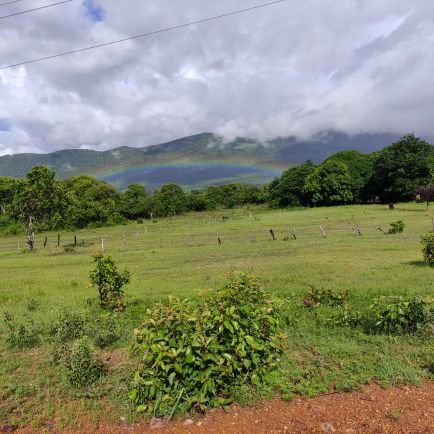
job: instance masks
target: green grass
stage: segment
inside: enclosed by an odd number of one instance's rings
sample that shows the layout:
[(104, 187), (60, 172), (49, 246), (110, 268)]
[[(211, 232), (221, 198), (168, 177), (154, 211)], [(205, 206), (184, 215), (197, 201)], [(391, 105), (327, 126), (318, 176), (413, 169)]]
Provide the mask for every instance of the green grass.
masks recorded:
[[(431, 375), (425, 365), (433, 358), (433, 336), (397, 336), (368, 335), (359, 330), (326, 325), (327, 308), (316, 315), (301, 305), (309, 285), (338, 290), (350, 289), (350, 305), (364, 310), (372, 298), (381, 295), (433, 295), (433, 270), (422, 262), (420, 235), (430, 231), (432, 213), (422, 204), (401, 204), (393, 212), (380, 205), (336, 207), (305, 210), (271, 211), (260, 208), (249, 208), (191, 215), (119, 227), (87, 230), (61, 234), (61, 246), (57, 247), (57, 233), (37, 235), (37, 250), (32, 254), (20, 252), (26, 247), (24, 237), (0, 238), (0, 425), (66, 426), (74, 428), (103, 419), (134, 420), (136, 416), (128, 402), (129, 383), (136, 361), (127, 354), (133, 328), (139, 326), (142, 313), (146, 307), (171, 295), (192, 298), (204, 289), (223, 286), (227, 272), (248, 271), (261, 276), (267, 289), (286, 301), (288, 347), (277, 370), (269, 375), (267, 384), (257, 390), (242, 385), (232, 392), (240, 402), (248, 403), (255, 399), (279, 394), (288, 400), (296, 394), (309, 396), (334, 390), (353, 390), (368, 382), (390, 385), (405, 383), (416, 384)], [(8, 311), (17, 318), (31, 316), (37, 324), (46, 329), (62, 308), (78, 311), (90, 318), (98, 310), (95, 306), (96, 289), (89, 287), (88, 273), (93, 267), (91, 255), (101, 249), (101, 237), (105, 238), (105, 252), (112, 255), (120, 269), (127, 268), (132, 274), (131, 284), (126, 288), (127, 310), (122, 316), (123, 338), (111, 348), (100, 354), (109, 365), (109, 373), (97, 385), (75, 391), (63, 383), (58, 367), (51, 362), (50, 347), (45, 335), (39, 347), (18, 351), (9, 347), (6, 342), (7, 333), (3, 323), (3, 312)], [(384, 235), (375, 228), (380, 225), (386, 232), (390, 222), (402, 219), (406, 225), (403, 234)], [(65, 254), (64, 246), (73, 242), (75, 234), (79, 243), (73, 253)], [(354, 222), (360, 225), (362, 237), (354, 237), (350, 226)], [(282, 241), (296, 228), (297, 240)], [(29, 300), (37, 300), (36, 310), (28, 311)], [(271, 241), (270, 228), (277, 234), (277, 241)], [(324, 227), (327, 237), (322, 236), (319, 225)], [(48, 236), (47, 248), (43, 248), (44, 236)]]

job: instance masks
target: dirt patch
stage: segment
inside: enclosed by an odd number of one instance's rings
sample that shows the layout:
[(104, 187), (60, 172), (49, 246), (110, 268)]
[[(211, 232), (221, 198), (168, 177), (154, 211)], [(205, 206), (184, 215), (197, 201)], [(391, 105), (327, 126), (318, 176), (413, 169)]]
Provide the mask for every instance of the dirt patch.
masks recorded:
[(97, 428), (89, 428), (78, 432), (117, 433), (190, 433), (194, 434), (205, 433), (245, 434), (262, 433), (391, 433), (434, 433), (434, 381), (429, 381), (419, 388), (406, 386), (383, 389), (376, 385), (366, 386), (362, 392), (344, 393), (325, 395), (306, 400), (298, 397), (291, 402), (286, 402), (279, 399), (263, 402), (253, 407), (241, 407), (233, 404), (227, 413), (220, 409), (211, 410), (204, 417), (191, 419), (180, 419), (170, 422), (158, 420), (142, 422), (138, 424), (102, 424)]

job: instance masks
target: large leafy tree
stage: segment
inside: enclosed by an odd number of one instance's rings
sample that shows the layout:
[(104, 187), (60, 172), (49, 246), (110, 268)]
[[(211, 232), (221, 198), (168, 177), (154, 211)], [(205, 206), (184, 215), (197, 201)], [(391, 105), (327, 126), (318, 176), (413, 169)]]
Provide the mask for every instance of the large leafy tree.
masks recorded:
[(425, 141), (417, 137), (413, 134), (408, 134), (395, 143), (385, 148), (376, 154), (373, 164), (373, 175), (371, 179), (370, 185), (372, 192), (379, 196), (382, 201), (394, 202), (412, 199), (415, 190), (418, 186), (427, 184), (432, 181), (434, 158), (434, 147)]
[(0, 214), (5, 214), (12, 204), (15, 195), (18, 190), (20, 185), (23, 182), (15, 178), (5, 177), (0, 177)]
[(271, 182), (268, 188), (269, 198), (272, 205), (282, 207), (305, 205), (308, 205), (309, 198), (304, 189), (305, 182), (308, 176), (314, 172), (316, 166), (310, 161), (307, 162), (299, 166), (290, 168), (284, 171), (280, 177)]
[(351, 178), (351, 189), (354, 201), (359, 202), (366, 201), (369, 197), (367, 186), (373, 172), (373, 159), (371, 155), (365, 154), (355, 150), (343, 150), (329, 157), (329, 160), (333, 159), (341, 161), (347, 165)]
[(183, 213), (186, 209), (186, 203), (185, 194), (181, 187), (176, 184), (170, 183), (162, 186), (160, 190), (154, 194), (160, 202), (161, 206), (161, 211), (164, 216), (172, 216), (177, 215)]
[(119, 212), (120, 195), (112, 186), (105, 182), (86, 175), (66, 179), (63, 184), (70, 194), (71, 200), (71, 205), (68, 210), (68, 226), (74, 228), (84, 228), (88, 226), (101, 226), (119, 223), (123, 220)]
[(314, 205), (336, 205), (343, 204), (353, 201), (353, 195), (351, 189), (352, 184), (350, 172), (346, 164), (342, 161), (331, 159), (324, 162), (315, 169), (313, 173), (306, 178), (304, 189), (309, 198), (310, 203)]
[(20, 185), (19, 189), (14, 196), (13, 209), (14, 215), (25, 224), (28, 248), (31, 252), (34, 248), (35, 238), (34, 234), (36, 228), (43, 230), (56, 228), (62, 225), (64, 214), (67, 208), (68, 201), (68, 197), (65, 190), (61, 184), (55, 180), (55, 172), (44, 166), (36, 166), (27, 174), (25, 179)]
[(146, 192), (145, 187), (139, 184), (131, 184), (124, 193), (121, 194), (120, 206), (122, 215), (129, 219), (135, 219), (143, 217), (146, 215), (146, 205), (145, 207)]

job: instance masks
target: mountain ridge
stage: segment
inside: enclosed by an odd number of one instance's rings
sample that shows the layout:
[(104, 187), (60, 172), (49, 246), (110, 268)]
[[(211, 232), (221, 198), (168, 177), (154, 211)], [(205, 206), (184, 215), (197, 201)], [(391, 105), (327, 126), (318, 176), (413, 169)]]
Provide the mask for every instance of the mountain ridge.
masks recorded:
[(294, 137), (278, 138), (264, 142), (253, 139), (240, 137), (226, 142), (222, 137), (209, 133), (202, 133), (146, 147), (138, 148), (124, 146), (104, 151), (81, 149), (66, 149), (47, 154), (34, 154), (30, 153), (10, 155), (0, 157), (0, 176), (9, 176), (21, 178), (36, 165), (46, 165), (55, 171), (59, 179), (85, 174), (104, 180), (123, 190), (131, 183), (143, 184), (150, 191), (167, 182), (175, 182), (188, 190), (231, 182), (245, 182), (257, 184), (264, 184), (280, 174), (285, 168), (302, 163), (309, 159), (318, 164), (332, 154), (345, 149), (354, 149), (366, 153), (377, 151), (399, 139), (400, 135), (388, 133), (364, 133), (351, 136), (344, 133), (328, 130), (320, 133), (309, 140), (300, 140)]

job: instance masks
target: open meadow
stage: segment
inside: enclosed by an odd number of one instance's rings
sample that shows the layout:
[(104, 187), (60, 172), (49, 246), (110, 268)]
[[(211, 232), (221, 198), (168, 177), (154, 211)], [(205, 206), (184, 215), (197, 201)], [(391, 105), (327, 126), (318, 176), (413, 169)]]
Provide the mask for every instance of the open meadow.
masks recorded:
[[(77, 428), (103, 420), (132, 421), (139, 417), (128, 399), (131, 379), (138, 361), (128, 352), (134, 328), (139, 327), (144, 309), (168, 297), (195, 298), (202, 290), (221, 287), (227, 279), (227, 273), (247, 271), (260, 277), (266, 289), (281, 300), (287, 344), (277, 369), (270, 373), (265, 384), (254, 387), (243, 385), (234, 388), (231, 395), (242, 404), (277, 394), (290, 400), (296, 394), (311, 396), (336, 390), (350, 391), (372, 381), (382, 385), (417, 384), (433, 375), (434, 340), (432, 330), (409, 335), (371, 334), (336, 319), (336, 313), (343, 311), (332, 307), (306, 308), (303, 302), (312, 286), (320, 289), (349, 290), (347, 303), (352, 312), (366, 313), (373, 298), (391, 295), (434, 295), (433, 269), (424, 263), (421, 251), (420, 235), (432, 231), (432, 211), (423, 204), (397, 204), (393, 212), (383, 205), (365, 205), (274, 211), (254, 207), (195, 214), (115, 227), (92, 229), (60, 234), (60, 247), (56, 233), (37, 234), (35, 252), (26, 253), (25, 236), (0, 238), (0, 425)], [(76, 389), (65, 383), (61, 368), (53, 360), (49, 330), (63, 311), (77, 312), (84, 316), (90, 328), (96, 333), (101, 312), (96, 302), (97, 290), (90, 287), (89, 272), (94, 266), (91, 255), (101, 250), (103, 240), (105, 253), (112, 256), (120, 270), (129, 269), (132, 281), (125, 289), (127, 309), (116, 316), (121, 336), (99, 352), (108, 373), (92, 386)], [(5, 313), (17, 323), (35, 331), (38, 339), (28, 348), (17, 349), (8, 342), (9, 329), (4, 321)], [(399, 220), (405, 223), (403, 234), (383, 234), (377, 227), (387, 232), (390, 223)], [(361, 236), (353, 234), (354, 223), (360, 226)], [(276, 240), (271, 239), (270, 228), (275, 232)], [(291, 236), (295, 228), (296, 240)]]

